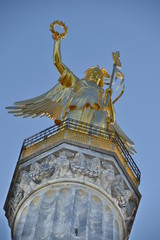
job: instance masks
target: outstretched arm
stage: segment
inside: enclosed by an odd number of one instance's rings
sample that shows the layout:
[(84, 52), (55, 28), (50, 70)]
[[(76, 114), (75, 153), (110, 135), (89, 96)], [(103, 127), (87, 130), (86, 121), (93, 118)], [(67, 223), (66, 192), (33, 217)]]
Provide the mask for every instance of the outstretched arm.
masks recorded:
[(61, 59), (60, 44), (61, 39), (60, 38), (56, 39), (58, 40), (54, 39), (54, 51), (53, 56), (54, 64), (61, 75), (62, 75), (65, 70), (69, 70), (68, 69), (62, 62)]
[[(54, 52), (53, 54), (54, 64), (61, 75), (59, 79), (59, 83), (60, 82), (62, 86), (69, 88), (69, 87), (73, 87), (75, 88), (78, 78), (62, 63), (61, 58), (60, 46), (61, 38), (64, 39), (66, 34), (67, 34), (67, 28), (64, 23), (57, 20), (58, 21), (54, 22), (50, 25), (50, 29), (52, 33), (52, 35), (54, 42)], [(65, 32), (61, 34), (58, 32), (56, 31), (55, 33), (54, 27), (55, 25), (59, 25), (59, 26), (64, 28)]]
[(61, 58), (60, 47), (60, 43), (61, 39), (60, 38), (56, 39), (54, 38), (55, 43), (54, 48), (54, 53), (53, 55), (54, 63), (57, 69), (61, 75), (59, 79), (59, 83), (60, 82), (62, 86), (69, 87), (73, 87), (73, 86), (75, 87), (77, 80), (76, 76), (62, 63)]

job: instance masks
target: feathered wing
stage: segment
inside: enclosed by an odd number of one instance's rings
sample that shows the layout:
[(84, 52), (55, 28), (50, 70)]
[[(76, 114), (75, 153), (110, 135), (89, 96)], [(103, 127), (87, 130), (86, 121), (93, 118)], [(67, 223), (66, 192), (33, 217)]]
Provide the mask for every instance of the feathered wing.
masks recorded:
[(134, 148), (134, 144), (127, 136), (122, 130), (119, 126), (115, 120), (115, 124), (114, 122), (113, 127), (115, 131), (118, 135), (124, 144), (127, 149), (131, 154), (135, 154), (136, 152), (136, 150)]
[(16, 102), (13, 104), (16, 106), (6, 107), (9, 111), (7, 111), (15, 116), (23, 116), (24, 118), (29, 117), (35, 117), (42, 116), (40, 117), (46, 116), (52, 119), (57, 119), (66, 105), (70, 98), (72, 98), (73, 92), (74, 91), (70, 88), (66, 88), (59, 83), (58, 84), (47, 92), (37, 97), (22, 101)]

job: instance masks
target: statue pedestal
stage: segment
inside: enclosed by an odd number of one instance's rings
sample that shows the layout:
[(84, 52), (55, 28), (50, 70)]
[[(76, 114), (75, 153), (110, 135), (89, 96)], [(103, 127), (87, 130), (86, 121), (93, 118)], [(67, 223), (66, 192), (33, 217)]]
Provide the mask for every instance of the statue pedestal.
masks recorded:
[(128, 239), (141, 196), (138, 190), (136, 178), (129, 167), (126, 163), (122, 161), (122, 157), (116, 149), (116, 144), (106, 139), (101, 138), (72, 130), (64, 130), (38, 142), (22, 149), (5, 205), (5, 210), (12, 232), (12, 240), (44, 239), (47, 240), (51, 239), (64, 240), (78, 239), (85, 240), (111, 239), (116, 240), (124, 240)]

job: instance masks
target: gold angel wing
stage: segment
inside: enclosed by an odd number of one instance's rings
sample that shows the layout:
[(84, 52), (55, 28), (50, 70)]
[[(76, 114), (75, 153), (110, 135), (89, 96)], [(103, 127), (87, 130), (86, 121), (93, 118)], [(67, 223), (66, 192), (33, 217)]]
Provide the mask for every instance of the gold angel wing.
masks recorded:
[(69, 100), (72, 96), (74, 94), (72, 89), (71, 88), (67, 88), (58, 83), (57, 85), (47, 92), (37, 97), (22, 101), (16, 102), (13, 104), (16, 106), (7, 107), (5, 108), (9, 110), (9, 113), (13, 114), (15, 116), (23, 116), (23, 118), (31, 117), (35, 117), (42, 116), (40, 117), (46, 116), (52, 119), (57, 119), (66, 105)]
[(122, 141), (127, 149), (131, 154), (135, 154), (136, 152), (136, 150), (134, 148), (134, 144), (127, 136), (122, 130), (119, 126), (117, 122), (115, 120), (115, 124), (114, 122), (113, 127), (115, 131)]

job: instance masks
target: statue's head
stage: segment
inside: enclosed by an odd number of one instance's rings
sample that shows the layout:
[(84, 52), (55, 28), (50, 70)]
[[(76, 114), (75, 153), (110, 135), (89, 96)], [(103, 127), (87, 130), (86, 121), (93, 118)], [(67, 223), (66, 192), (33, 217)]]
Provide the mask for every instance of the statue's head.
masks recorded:
[(104, 78), (110, 78), (110, 76), (107, 72), (105, 68), (100, 69), (98, 65), (96, 66), (98, 67), (93, 67), (93, 66), (86, 70), (85, 73), (86, 74), (85, 77), (86, 80), (89, 80), (96, 83), (98, 86), (103, 87), (104, 83)]

